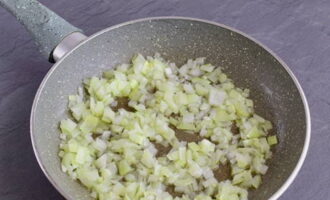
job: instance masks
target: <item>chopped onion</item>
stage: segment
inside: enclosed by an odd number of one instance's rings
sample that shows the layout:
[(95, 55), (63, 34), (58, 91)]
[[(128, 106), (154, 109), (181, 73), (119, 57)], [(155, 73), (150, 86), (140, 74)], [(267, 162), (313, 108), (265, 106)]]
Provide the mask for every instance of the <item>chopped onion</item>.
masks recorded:
[[(258, 188), (261, 183), (261, 176), (267, 172), (268, 167), (265, 163), (272, 155), (270, 147), (278, 143), (277, 137), (267, 135), (273, 124), (253, 112), (253, 101), (249, 99), (249, 90), (236, 88), (232, 81), (222, 72), (221, 68), (204, 63), (205, 58), (190, 59), (180, 69), (173, 63), (168, 63), (158, 55), (146, 58), (139, 54), (132, 59), (132, 63), (119, 65), (116, 69), (105, 72), (102, 78), (94, 77), (84, 81), (86, 92), (79, 88), (78, 95), (70, 95), (68, 107), (72, 117), (60, 121), (61, 139), (59, 156), (62, 162), (61, 169), (73, 179), (79, 181), (90, 190), (92, 198), (100, 200), (116, 199), (133, 200), (137, 199), (146, 200), (247, 200), (249, 188)], [(218, 168), (225, 165), (230, 165), (232, 178), (225, 180), (217, 180), (216, 175)], [(195, 142), (183, 141), (179, 134), (201, 139)], [(168, 192), (170, 187), (182, 195), (175, 197), (172, 192)], [(128, 105), (122, 106), (124, 98)], [(239, 131), (233, 131), (234, 124)], [(162, 146), (170, 151), (163, 150)]]

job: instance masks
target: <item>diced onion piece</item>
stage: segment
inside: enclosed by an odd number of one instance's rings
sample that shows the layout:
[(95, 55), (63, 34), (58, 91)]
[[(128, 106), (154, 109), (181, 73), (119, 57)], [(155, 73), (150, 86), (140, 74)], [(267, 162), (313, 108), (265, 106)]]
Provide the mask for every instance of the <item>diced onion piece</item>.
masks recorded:
[(71, 134), (74, 129), (76, 128), (77, 124), (70, 119), (65, 119), (67, 120), (62, 120), (60, 124), (60, 127), (62, 132), (67, 134)]
[(86, 116), (84, 120), (82, 122), (80, 126), (80, 130), (84, 133), (89, 133), (95, 129), (99, 122), (99, 119), (96, 117), (92, 115), (87, 115), (89, 116)]
[(122, 177), (123, 176), (132, 171), (133, 169), (128, 163), (126, 160), (123, 160), (119, 161), (118, 165), (119, 173)]
[(273, 136), (269, 136), (267, 139), (269, 145), (272, 146), (278, 144), (278, 141), (276, 136), (275, 135)]
[(227, 95), (226, 92), (223, 91), (215, 88), (213, 88), (210, 90), (209, 99), (209, 104), (212, 105), (218, 106), (223, 104), (224, 101)]
[(215, 145), (213, 143), (206, 139), (203, 139), (200, 143), (200, 145), (201, 151), (205, 153), (214, 152), (215, 148)]

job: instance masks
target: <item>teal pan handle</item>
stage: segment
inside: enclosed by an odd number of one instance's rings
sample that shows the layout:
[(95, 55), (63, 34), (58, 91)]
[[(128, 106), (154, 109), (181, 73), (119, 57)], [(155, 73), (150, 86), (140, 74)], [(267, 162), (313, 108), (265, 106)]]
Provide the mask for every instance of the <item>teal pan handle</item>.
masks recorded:
[(52, 52), (61, 41), (67, 36), (75, 32), (82, 32), (82, 31), (69, 23), (61, 17), (53, 12), (36, 0), (0, 0), (0, 6), (4, 7), (8, 11), (17, 18), (17, 19), (30, 33), (33, 37), (38, 46), (41, 53), (43, 55), (50, 61), (53, 61)]

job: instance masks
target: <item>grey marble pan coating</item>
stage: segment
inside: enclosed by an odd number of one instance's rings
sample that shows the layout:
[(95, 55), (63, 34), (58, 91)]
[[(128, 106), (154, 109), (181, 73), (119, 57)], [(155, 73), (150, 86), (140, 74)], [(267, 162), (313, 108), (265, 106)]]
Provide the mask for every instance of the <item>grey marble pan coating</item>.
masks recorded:
[[(52, 107), (58, 103), (64, 105), (62, 93), (68, 91), (70, 87), (56, 88), (56, 84), (60, 83), (63, 87), (64, 82), (69, 80), (68, 85), (72, 86), (70, 76), (73, 76), (73, 66), (63, 71), (68, 77), (63, 74), (53, 79), (55, 72), (61, 69), (62, 63), (70, 58), (73, 53), (86, 46), (93, 61), (97, 57), (103, 58), (92, 65), (85, 61), (86, 55), (79, 53), (68, 65), (75, 65), (82, 59), (87, 66), (78, 72), (86, 77), (83, 70), (106, 64), (106, 58), (113, 57), (111, 61), (112, 68), (116, 63), (118, 58), (121, 62), (128, 61), (127, 56), (133, 57), (132, 53), (158, 52), (176, 60), (179, 65), (188, 59), (187, 55), (194, 55), (201, 50), (205, 54), (219, 66), (226, 68), (235, 76), (243, 78), (244, 70), (252, 71), (251, 76), (245, 76), (244, 85), (251, 83), (252, 95), (254, 91), (255, 100), (261, 109), (274, 116), (272, 121), (276, 127), (274, 131), (283, 141), (287, 142), (285, 147), (279, 148), (277, 155), (284, 156), (288, 159), (274, 159), (276, 164), (283, 163), (278, 167), (272, 169), (273, 173), (268, 172), (271, 178), (263, 177), (268, 181), (274, 183), (252, 193), (251, 198), (266, 199), (277, 199), (291, 183), (299, 170), (306, 155), (309, 143), (310, 131), (310, 120), (307, 102), (297, 81), (286, 65), (267, 50), (254, 50), (254, 55), (248, 52), (255, 46), (262, 48), (260, 44), (229, 28), (216, 24), (192, 19), (174, 18), (155, 18), (127, 23), (107, 29), (92, 36), (72, 51), (55, 65), (45, 78), (38, 91), (33, 105), (31, 117), (31, 134), (32, 142), (38, 162), (46, 175), (54, 186), (68, 199), (90, 199), (73, 180), (67, 183), (68, 177), (61, 177), (62, 174), (58, 167), (54, 172), (54, 166), (59, 166), (60, 162), (57, 156), (59, 143), (55, 121), (51, 116), (58, 117), (61, 110), (63, 115), (66, 110)], [(42, 53), (48, 57), (55, 47), (56, 43), (60, 41), (68, 34), (77, 29), (36, 1), (32, 0), (15, 0), (11, 1), (1, 0), (0, 4), (7, 9), (27, 28), (39, 45)], [(267, 55), (262, 52), (264, 51), (273, 57), (274, 62), (279, 62), (278, 68), (283, 67), (284, 72), (277, 74), (276, 68), (265, 73), (257, 70), (264, 65), (277, 66), (272, 63), (267, 63)], [(285, 125), (293, 117), (286, 113), (295, 113), (299, 117), (305, 119), (301, 124), (297, 123)], [(254, 82), (258, 76), (264, 76), (267, 80), (271, 80), (270, 85), (263, 82)], [(286, 89), (276, 90), (281, 83), (285, 83)], [(262, 91), (255, 91), (253, 86), (258, 85), (262, 86)], [(110, 39), (102, 38), (104, 34), (115, 35)], [(291, 148), (300, 148), (294, 156)], [(275, 111), (271, 111), (273, 103), (276, 103)], [(301, 142), (293, 137), (294, 132), (297, 138), (302, 138)], [(247, 39), (252, 43), (243, 45)], [(112, 48), (108, 55), (103, 53)], [(285, 79), (284, 71), (287, 73), (288, 80)], [(101, 38), (97, 43), (93, 43), (97, 38)], [(276, 77), (274, 80), (270, 79), (272, 75)], [(51, 90), (45, 90), (49, 85)], [(293, 107), (293, 112), (287, 110)], [(51, 146), (49, 141), (56, 144)], [(266, 93), (265, 97), (259, 93)], [(282, 106), (280, 102), (288, 104)], [(285, 112), (284, 116), (278, 112)], [(44, 135), (45, 130), (50, 130)], [(292, 87), (287, 87), (291, 83)]]
[(192, 19), (174, 18), (155, 18), (122, 24), (102, 31), (92, 36), (72, 51), (55, 65), (46, 76), (38, 92), (32, 109), (31, 124), (31, 135), (36, 155), (44, 171), (54, 185), (69, 200), (86, 200), (91, 199), (85, 189), (61, 172), (58, 154), (59, 137), (58, 122), (66, 116), (67, 99), (68, 95), (76, 93), (84, 78), (96, 75), (100, 75), (102, 71), (113, 67), (121, 63), (127, 63), (138, 52), (144, 55), (152, 55), (156, 52), (160, 53), (164, 58), (180, 65), (190, 58), (206, 57), (206, 61), (223, 68), (226, 73), (234, 80), (238, 87), (251, 89), (251, 97), (255, 103), (256, 112), (272, 121), (274, 125), (274, 131), (281, 142), (274, 149), (274, 156), (268, 163), (270, 167), (268, 172), (263, 178), (265, 183), (257, 190), (251, 192), (250, 198), (259, 200), (276, 199), (288, 186), (297, 172), (296, 166), (300, 167), (305, 156), (309, 140), (309, 134), (310, 122), (308, 109), (302, 92), (297, 82), (284, 64), (255, 42), (240, 34), (218, 25)]
[[(327, 4), (320, 1), (313, 2), (313, 6), (306, 1), (291, 4), (282, 2), (275, 3), (260, 1), (256, 3), (241, 1), (237, 3), (242, 9), (227, 2), (216, 3), (212, 1), (201, 8), (209, 8), (209, 13), (199, 12), (193, 2), (188, 6), (194, 12), (188, 12), (174, 6), (171, 0), (172, 9), (161, 8), (161, 2), (148, 5), (148, 10), (171, 14), (182, 12), (186, 15), (203, 17), (232, 25), (250, 33), (267, 44), (284, 58), (298, 75), (307, 90), (307, 94), (310, 98), (316, 124), (314, 128), (315, 138), (313, 142), (312, 151), (301, 175), (283, 199), (297, 199), (298, 195), (302, 199), (327, 199), (329, 193), (326, 191), (328, 174), (326, 168), (328, 162), (325, 153), (328, 149), (325, 122), (329, 120), (328, 112), (329, 108), (323, 98), (329, 95), (323, 90), (329, 85), (326, 79), (328, 72), (324, 67), (327, 60), (326, 54), (327, 38), (327, 24), (324, 12)], [(10, 113), (2, 116), (2, 125), (8, 125), (13, 124), (7, 120), (14, 119), (18, 127), (13, 134), (10, 127), (3, 126), (2, 133), (8, 130), (11, 134), (2, 134), (2, 140), (11, 145), (1, 145), (4, 160), (1, 164), (2, 168), (11, 171), (16, 171), (16, 173), (6, 173), (6, 183), (16, 183), (2, 186), (1, 191), (2, 197), (6, 199), (20, 199), (24, 195), (38, 199), (44, 198), (59, 199), (40, 175), (29, 150), (28, 142), (24, 139), (27, 125), (23, 123), (29, 111), (21, 106), (29, 105), (37, 84), (49, 65), (41, 61), (34, 49), (25, 32), (21, 30), (11, 17), (2, 12), (1, 24), (10, 27), (2, 33), (1, 55), (2, 73), (2, 83), (9, 82), (13, 85), (3, 85), (2, 92), (2, 110)], [(80, 19), (74, 16), (77, 12), (72, 13), (70, 8), (74, 3), (60, 1), (61, 3), (50, 2), (46, 3), (72, 18), (76, 24), (80, 24), (91, 33), (107, 24), (111, 24), (140, 16), (148, 16), (147, 10), (134, 11), (138, 4), (127, 5), (123, 16), (116, 11), (121, 9), (121, 2), (111, 6), (106, 3), (97, 2), (95, 6), (100, 10), (93, 9), (89, 12), (84, 12), (89, 6), (88, 0), (78, 7)], [(9, 158), (4, 152), (10, 152), (19, 147), (27, 149), (26, 154)], [(27, 179), (27, 184), (17, 182), (20, 174), (24, 177), (32, 171), (35, 178)], [(20, 114), (8, 110), (6, 106), (11, 106), (18, 101)], [(17, 48), (14, 48), (14, 43), (8, 42), (6, 38), (17, 38)], [(29, 163), (24, 170), (18, 170), (23, 160)], [(25, 75), (32, 80), (25, 87), (26, 79), (21, 76)], [(14, 74), (19, 75), (18, 80), (8, 80)], [(259, 9), (263, 11), (251, 15), (250, 11)], [(138, 1), (141, 6), (147, 5), (147, 1)], [(279, 15), (275, 14), (279, 8), (281, 10)], [(264, 18), (254, 18), (266, 15)], [(317, 186), (318, 181), (323, 184)], [(19, 140), (14, 142), (13, 137)], [(36, 187), (42, 188), (39, 192)], [(11, 97), (24, 97), (15, 99)], [(185, 3), (179, 3), (182, 7)], [(218, 15), (213, 14), (220, 11)], [(4, 48), (6, 44), (9, 49)], [(95, 15), (93, 19), (90, 15)], [(238, 10), (240, 14), (236, 15)], [(8, 96), (4, 94), (13, 94)], [(84, 17), (86, 15), (91, 18)]]

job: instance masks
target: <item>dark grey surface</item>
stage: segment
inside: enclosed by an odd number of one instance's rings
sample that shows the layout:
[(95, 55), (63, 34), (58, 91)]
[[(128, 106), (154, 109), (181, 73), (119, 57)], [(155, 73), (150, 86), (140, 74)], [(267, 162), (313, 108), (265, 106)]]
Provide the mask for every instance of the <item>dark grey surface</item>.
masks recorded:
[[(73, 0), (69, 1), (61, 0), (56, 1), (44, 0), (42, 2), (71, 22), (89, 34), (115, 24), (129, 20), (149, 16), (172, 15), (179, 15), (204, 18), (232, 26), (249, 34), (265, 44), (278, 54), (289, 65), (300, 81), (305, 91), (310, 104), (312, 117), (312, 134), (311, 147), (305, 163), (299, 175), (291, 187), (280, 200), (305, 200), (316, 199), (325, 200), (330, 198), (330, 158), (327, 153), (330, 149), (330, 137), (328, 133), (330, 118), (330, 95), (328, 91), (330, 83), (329, 77), (330, 73), (330, 1), (300, 1), (296, 0), (288, 1), (248, 1), (244, 0), (236, 1), (206, 1), (201, 6), (200, 1), (183, 0), (161, 1), (133, 0), (129, 1), (109, 0)], [(51, 186), (43, 175), (34, 158), (29, 137), (29, 117), (32, 101), (37, 88), (43, 77), (51, 66), (39, 53), (26, 31), (5, 11), (0, 9), (0, 170), (0, 199), (18, 200), (23, 199), (45, 200), (43, 199), (63, 199)]]

